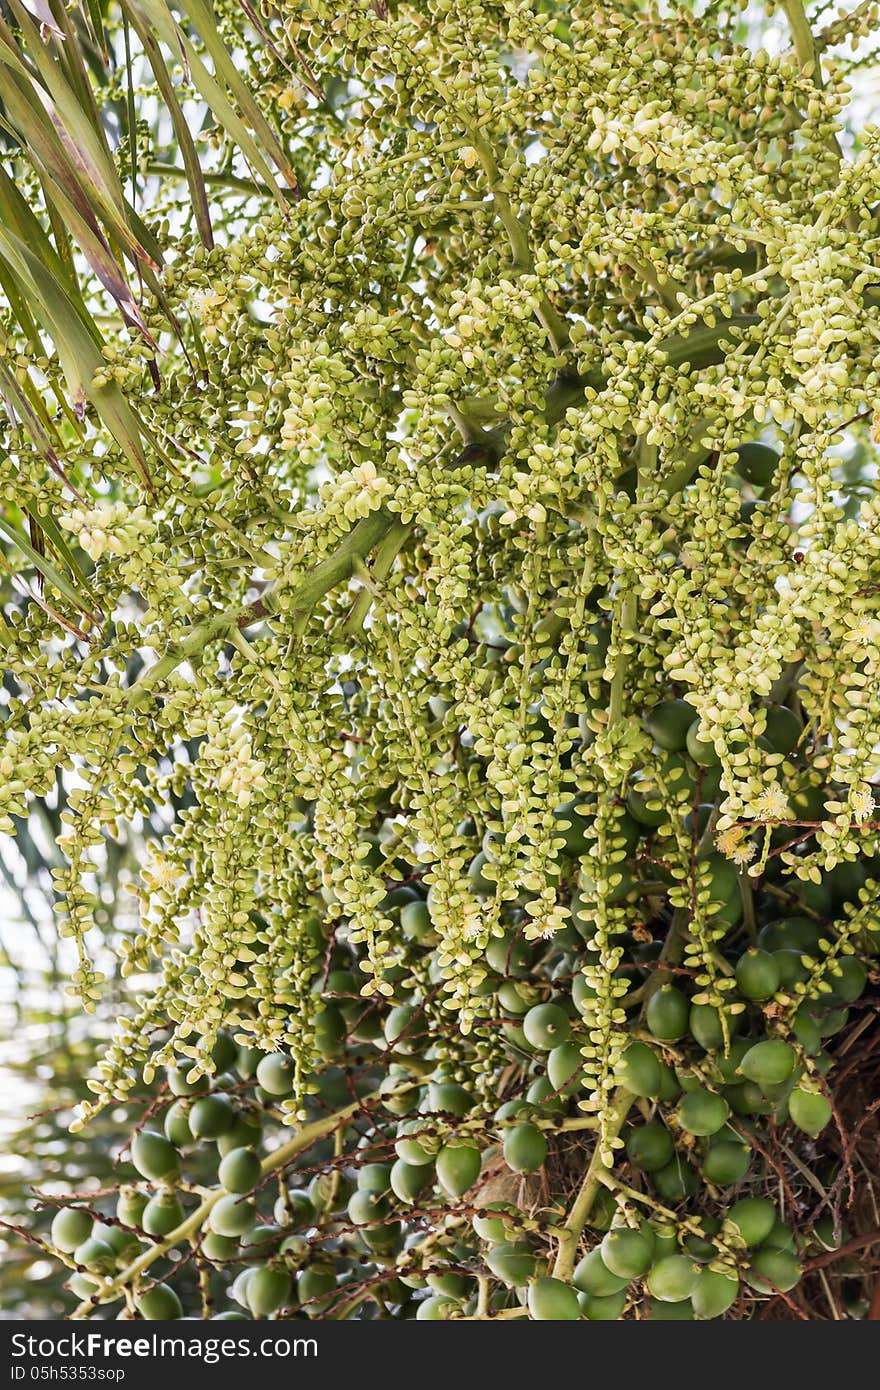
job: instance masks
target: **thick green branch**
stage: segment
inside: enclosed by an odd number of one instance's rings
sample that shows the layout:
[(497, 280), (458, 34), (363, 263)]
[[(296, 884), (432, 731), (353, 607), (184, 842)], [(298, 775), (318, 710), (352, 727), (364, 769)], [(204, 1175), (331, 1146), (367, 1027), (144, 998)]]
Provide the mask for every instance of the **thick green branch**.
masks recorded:
[[(559, 1246), (553, 1269), (553, 1276), (564, 1281), (571, 1280), (579, 1240), (602, 1182), (605, 1167), (600, 1144), (597, 1143), (580, 1188), (563, 1226), (558, 1232)], [(619, 1088), (616, 1092), (608, 1116), (605, 1133), (608, 1140), (617, 1138), (635, 1098), (629, 1091)]]

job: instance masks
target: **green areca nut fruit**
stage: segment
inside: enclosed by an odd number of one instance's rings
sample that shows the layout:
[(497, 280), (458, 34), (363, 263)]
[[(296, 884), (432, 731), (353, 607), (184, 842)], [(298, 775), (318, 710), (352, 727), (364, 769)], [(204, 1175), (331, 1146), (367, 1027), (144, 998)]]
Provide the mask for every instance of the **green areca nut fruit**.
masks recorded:
[(664, 700), (653, 707), (645, 717), (645, 728), (657, 745), (667, 751), (677, 752), (685, 750), (688, 730), (698, 717), (695, 709), (683, 699)]
[(246, 1297), (247, 1305), (255, 1317), (264, 1317), (277, 1312), (291, 1302), (292, 1280), (289, 1273), (264, 1266), (255, 1270), (253, 1278), (248, 1283)]
[(74, 1207), (60, 1208), (53, 1218), (50, 1230), (50, 1238), (55, 1248), (64, 1253), (72, 1254), (75, 1249), (88, 1239), (92, 1231), (93, 1221), (91, 1216), (84, 1210)]
[(763, 488), (771, 483), (779, 464), (780, 456), (775, 450), (757, 441), (748, 441), (738, 446), (736, 452), (737, 458), (735, 469), (739, 476), (754, 486)]
[(160, 1283), (134, 1297), (135, 1307), (143, 1319), (157, 1321), (174, 1320), (182, 1317), (183, 1311), (179, 1297), (173, 1288), (166, 1284)]
[(697, 1276), (691, 1296), (691, 1300), (696, 1316), (701, 1319), (709, 1319), (721, 1316), (733, 1305), (739, 1293), (739, 1282), (737, 1278), (704, 1268)]
[(673, 1159), (674, 1147), (672, 1137), (663, 1125), (656, 1123), (647, 1123), (632, 1131), (626, 1141), (626, 1152), (629, 1159), (634, 1165), (646, 1172), (652, 1172), (667, 1165)]
[(788, 1107), (789, 1117), (798, 1128), (814, 1138), (820, 1134), (832, 1118), (832, 1106), (824, 1095), (796, 1087), (788, 1098)]
[(453, 1197), (459, 1197), (471, 1187), (479, 1175), (481, 1164), (481, 1155), (479, 1149), (468, 1145), (448, 1144), (441, 1147), (436, 1160), (436, 1169), (438, 1180), (446, 1192)]
[(683, 1038), (688, 1030), (690, 1006), (686, 996), (673, 985), (664, 985), (651, 996), (646, 1006), (645, 1017), (648, 1028), (654, 1037), (663, 1042), (676, 1042)]
[(233, 1194), (229, 1194), (219, 1198), (214, 1204), (208, 1217), (210, 1229), (222, 1236), (241, 1236), (253, 1223), (254, 1208), (252, 1203)]
[(718, 1010), (708, 1004), (692, 1004), (689, 1013), (689, 1031), (697, 1043), (707, 1052), (723, 1049), (725, 1036)]
[(221, 1184), (228, 1192), (239, 1194), (250, 1192), (260, 1180), (262, 1169), (260, 1159), (252, 1149), (245, 1147), (233, 1150), (222, 1158), (218, 1171), (218, 1177)]
[(513, 1127), (506, 1132), (503, 1145), (504, 1160), (514, 1172), (525, 1173), (534, 1172), (542, 1166), (546, 1158), (547, 1150), (547, 1142), (542, 1132), (533, 1124), (521, 1124)]
[(600, 1245), (603, 1262), (612, 1273), (628, 1280), (638, 1278), (648, 1270), (654, 1257), (655, 1245), (653, 1235), (649, 1229), (641, 1230), (619, 1227), (607, 1232)]
[(389, 1179), (392, 1190), (399, 1200), (409, 1204), (415, 1201), (427, 1185), (432, 1181), (434, 1174), (434, 1163), (416, 1165), (399, 1158), (392, 1166)]
[(646, 1280), (646, 1287), (652, 1296), (664, 1302), (679, 1302), (690, 1298), (700, 1272), (698, 1266), (688, 1257), (678, 1254), (672, 1254), (663, 1257), (654, 1264), (648, 1273)]
[(211, 1095), (194, 1100), (189, 1113), (189, 1126), (194, 1137), (201, 1139), (215, 1139), (227, 1132), (232, 1126), (236, 1117), (234, 1107), (226, 1097), (219, 1095)]
[(803, 724), (794, 711), (783, 705), (773, 705), (768, 708), (766, 721), (765, 736), (773, 751), (785, 755), (792, 753), (795, 749), (803, 731)]
[(693, 1167), (677, 1154), (670, 1163), (652, 1173), (651, 1178), (656, 1191), (665, 1201), (676, 1203), (694, 1195), (699, 1186), (699, 1178)]
[(284, 1053), (271, 1053), (261, 1058), (256, 1069), (256, 1078), (260, 1087), (272, 1096), (286, 1097), (292, 1092), (295, 1076), (295, 1066), (293, 1060)]
[(797, 1059), (796, 1054), (791, 1045), (779, 1039), (770, 1039), (755, 1044), (745, 1055), (740, 1064), (740, 1071), (748, 1079), (754, 1082), (763, 1089), (769, 1086), (778, 1085), (788, 1081), (794, 1070)]
[(91, 1235), (76, 1248), (72, 1257), (75, 1265), (80, 1266), (92, 1273), (109, 1275), (115, 1267), (116, 1259), (116, 1253), (108, 1242)]
[(567, 1096), (573, 1094), (580, 1088), (584, 1062), (579, 1046), (571, 1040), (553, 1048), (547, 1056), (547, 1075), (554, 1090), (562, 1093)]
[(657, 1096), (660, 1090), (662, 1077), (660, 1062), (652, 1049), (645, 1044), (636, 1042), (625, 1048), (615, 1068), (615, 1078), (618, 1084), (635, 1095), (648, 1098)]
[(802, 1269), (795, 1254), (788, 1250), (772, 1248), (763, 1248), (756, 1251), (751, 1258), (750, 1266), (745, 1275), (746, 1282), (756, 1291), (771, 1293), (777, 1292), (786, 1293), (796, 1286), (802, 1276)]
[(698, 732), (699, 726), (698, 722), (694, 722), (688, 729), (686, 737), (686, 750), (693, 761), (701, 768), (709, 769), (719, 766), (720, 760), (712, 742), (700, 738)]
[(727, 1213), (727, 1220), (738, 1229), (746, 1246), (750, 1248), (761, 1244), (771, 1232), (777, 1220), (777, 1212), (773, 1203), (766, 1198), (744, 1198), (734, 1204)]
[(576, 1320), (581, 1316), (576, 1290), (559, 1279), (545, 1276), (535, 1280), (528, 1288), (528, 1305), (532, 1318), (536, 1320)]
[(724, 1126), (730, 1113), (729, 1105), (723, 1097), (707, 1090), (700, 1088), (686, 1093), (680, 1102), (677, 1113), (678, 1120), (684, 1130), (692, 1135), (704, 1137), (714, 1134)]
[(752, 1001), (762, 1001), (770, 998), (779, 988), (781, 979), (779, 963), (774, 955), (759, 948), (754, 948), (745, 952), (738, 960), (735, 969), (735, 976), (739, 992)]
[(486, 1255), (486, 1263), (491, 1272), (504, 1283), (510, 1287), (525, 1287), (535, 1274), (537, 1263), (534, 1254), (526, 1244), (519, 1242), (504, 1242), (493, 1247)]
[(143, 1130), (134, 1136), (131, 1143), (131, 1157), (133, 1165), (144, 1178), (157, 1182), (171, 1179), (177, 1176), (179, 1171), (178, 1155), (174, 1147), (165, 1136), (151, 1130)]
[(168, 1110), (165, 1115), (163, 1125), (165, 1136), (176, 1148), (182, 1148), (192, 1143), (194, 1138), (189, 1122), (190, 1102), (186, 1099), (179, 1099)]
[(147, 1195), (126, 1184), (120, 1189), (116, 1205), (116, 1217), (123, 1225), (139, 1227), (148, 1199)]
[(596, 1297), (606, 1297), (616, 1295), (627, 1287), (630, 1278), (614, 1274), (605, 1264), (600, 1247), (596, 1247), (580, 1260), (574, 1271), (572, 1281), (576, 1291)]
[(308, 1317), (320, 1317), (328, 1308), (332, 1302), (337, 1286), (336, 1274), (332, 1266), (313, 1264), (300, 1271), (297, 1276), (297, 1300)]
[(581, 1316), (589, 1320), (619, 1320), (626, 1306), (628, 1299), (628, 1290), (624, 1289), (617, 1294), (604, 1297), (598, 1297), (584, 1293), (578, 1293), (578, 1301), (581, 1312)]
[(383, 1163), (367, 1163), (358, 1170), (356, 1183), (359, 1190), (370, 1192), (387, 1192), (389, 1185), (391, 1164)]
[(715, 1140), (708, 1148), (701, 1165), (704, 1177), (709, 1181), (720, 1186), (725, 1186), (741, 1181), (750, 1167), (752, 1152), (748, 1145), (733, 1141)]
[(549, 1051), (567, 1041), (570, 1031), (570, 1020), (562, 1008), (552, 1003), (545, 1003), (532, 1007), (523, 1018), (522, 1029), (530, 1045), (538, 1050)]
[(143, 1214), (142, 1227), (150, 1236), (163, 1237), (168, 1235), (178, 1227), (184, 1219), (184, 1212), (179, 1199), (173, 1190), (164, 1190), (149, 1200)]

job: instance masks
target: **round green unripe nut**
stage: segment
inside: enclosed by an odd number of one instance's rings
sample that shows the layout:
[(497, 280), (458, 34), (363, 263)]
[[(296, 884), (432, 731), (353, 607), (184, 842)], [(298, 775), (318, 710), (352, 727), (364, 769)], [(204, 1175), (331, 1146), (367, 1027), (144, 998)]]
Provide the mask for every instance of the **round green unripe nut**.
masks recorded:
[(699, 1137), (705, 1137), (714, 1134), (724, 1126), (730, 1113), (729, 1105), (722, 1096), (701, 1088), (697, 1088), (686, 1093), (679, 1104), (677, 1115), (680, 1125), (686, 1132)]
[(379, 1220), (386, 1215), (389, 1208), (388, 1200), (382, 1193), (366, 1191), (358, 1189), (350, 1197), (347, 1209), (349, 1218), (354, 1225), (368, 1225)]
[(626, 1288), (630, 1278), (617, 1276), (605, 1264), (600, 1247), (596, 1247), (580, 1260), (574, 1271), (572, 1281), (577, 1291), (595, 1297), (609, 1297), (617, 1294)]
[(260, 1159), (252, 1149), (244, 1147), (233, 1150), (222, 1158), (218, 1171), (218, 1177), (221, 1184), (228, 1192), (238, 1194), (250, 1192), (259, 1181), (262, 1174)]
[(745, 1055), (740, 1064), (740, 1071), (749, 1080), (753, 1081), (763, 1089), (769, 1086), (778, 1085), (788, 1081), (794, 1070), (797, 1058), (794, 1050), (791, 1045), (780, 1039), (770, 1039), (755, 1044)]
[(746, 1246), (750, 1248), (761, 1244), (771, 1232), (777, 1220), (777, 1212), (773, 1203), (765, 1198), (752, 1197), (742, 1199), (731, 1206), (726, 1219), (737, 1228)]
[(773, 996), (780, 987), (780, 970), (778, 961), (773, 954), (758, 948), (754, 948), (747, 951), (738, 959), (735, 970), (736, 983), (741, 994), (748, 999), (755, 1001), (763, 1001)]
[(249, 1229), (253, 1222), (254, 1208), (253, 1203), (230, 1193), (219, 1198), (211, 1209), (208, 1220), (210, 1229), (222, 1236), (240, 1236)]
[(720, 760), (713, 743), (698, 737), (699, 724), (695, 722), (688, 728), (686, 738), (686, 750), (694, 762), (701, 768), (713, 768), (719, 766)]
[(626, 1154), (632, 1164), (646, 1172), (652, 1172), (667, 1165), (673, 1159), (674, 1147), (672, 1137), (663, 1125), (656, 1123), (647, 1123), (632, 1131), (626, 1142)]
[(650, 710), (644, 720), (646, 730), (657, 745), (667, 751), (676, 752), (685, 750), (688, 730), (698, 718), (696, 710), (684, 700), (676, 699), (662, 701)]
[(532, 1007), (525, 1016), (522, 1025), (523, 1031), (530, 1045), (538, 1050), (549, 1051), (568, 1040), (570, 1030), (570, 1022), (568, 1016), (561, 1007), (552, 1003), (545, 1003)]
[(148, 1199), (146, 1195), (130, 1185), (125, 1185), (120, 1189), (116, 1205), (116, 1217), (124, 1226), (140, 1226), (142, 1218)]
[(422, 900), (408, 902), (401, 907), (399, 917), (402, 932), (406, 938), (419, 944), (425, 944), (433, 937), (434, 932), (427, 903)]
[(651, 996), (645, 1009), (645, 1017), (648, 1028), (654, 1037), (663, 1042), (678, 1042), (688, 1030), (689, 1014), (689, 1002), (684, 994), (673, 985), (664, 985)]
[(778, 1292), (786, 1293), (796, 1286), (802, 1276), (802, 1269), (795, 1254), (787, 1250), (770, 1248), (765, 1248), (755, 1252), (751, 1259), (750, 1267), (745, 1275), (746, 1281), (752, 1288), (759, 1292)]
[(233, 1125), (236, 1113), (234, 1107), (226, 1097), (219, 1095), (210, 1095), (196, 1100), (192, 1105), (189, 1115), (189, 1126), (194, 1137), (198, 1139), (215, 1139), (227, 1132)]
[(167, 1077), (171, 1093), (179, 1097), (187, 1097), (206, 1093), (209, 1089), (209, 1078), (203, 1075), (190, 1081), (188, 1077), (188, 1068), (168, 1068)]
[(652, 1173), (651, 1178), (657, 1192), (666, 1202), (679, 1202), (695, 1194), (699, 1186), (699, 1177), (689, 1163), (677, 1154), (670, 1163)]
[(479, 1175), (481, 1164), (481, 1155), (479, 1149), (470, 1145), (448, 1144), (442, 1147), (437, 1155), (436, 1166), (437, 1177), (444, 1190), (452, 1197), (459, 1197), (471, 1187)]
[(402, 1123), (398, 1127), (398, 1136), (395, 1141), (394, 1145), (396, 1156), (408, 1164), (419, 1166), (433, 1162), (436, 1150), (436, 1143), (428, 1131), (428, 1126), (419, 1119)]
[(189, 1122), (190, 1102), (186, 1099), (178, 1099), (166, 1112), (163, 1125), (165, 1136), (177, 1149), (183, 1148), (192, 1143), (194, 1138)]
[(425, 1113), (442, 1114), (449, 1114), (462, 1118), (473, 1108), (474, 1102), (473, 1096), (466, 1088), (455, 1082), (429, 1082), (427, 1101), (424, 1107)]
[(843, 956), (836, 962), (836, 970), (828, 973), (828, 982), (831, 986), (831, 994), (825, 997), (839, 1003), (852, 1003), (859, 999), (865, 988), (867, 981), (867, 973), (863, 964), (853, 956)]
[(486, 1264), (494, 1276), (510, 1287), (524, 1287), (536, 1273), (536, 1260), (534, 1254), (526, 1244), (519, 1242), (504, 1242), (491, 1248), (486, 1256)]
[(785, 755), (792, 753), (796, 747), (803, 731), (803, 724), (794, 711), (783, 705), (772, 705), (768, 709), (764, 736), (774, 752)]
[(92, 1217), (79, 1207), (60, 1208), (53, 1218), (50, 1230), (50, 1236), (53, 1246), (61, 1252), (71, 1254), (89, 1238), (93, 1224)]
[(392, 1165), (389, 1177), (391, 1189), (399, 1200), (408, 1204), (415, 1202), (426, 1186), (432, 1181), (434, 1174), (434, 1163), (415, 1165), (399, 1159)]
[(704, 1268), (698, 1275), (690, 1298), (697, 1318), (709, 1319), (721, 1316), (732, 1306), (739, 1293), (739, 1281), (734, 1277)]
[(445, 1295), (434, 1294), (419, 1302), (416, 1314), (416, 1320), (450, 1320), (461, 1308), (460, 1301)]
[(81, 1266), (91, 1273), (100, 1274), (110, 1274), (114, 1269), (116, 1262), (116, 1253), (108, 1242), (90, 1235), (73, 1251), (73, 1260), (76, 1265)]
[(247, 1306), (255, 1317), (265, 1317), (280, 1310), (290, 1302), (292, 1290), (292, 1280), (289, 1273), (264, 1266), (256, 1269), (252, 1279), (248, 1282), (246, 1296)]
[(578, 1293), (578, 1300), (581, 1311), (581, 1316), (589, 1320), (619, 1320), (626, 1306), (628, 1295), (627, 1290), (623, 1290), (616, 1294), (603, 1297), (598, 1297), (584, 1293)]
[(272, 1053), (262, 1057), (256, 1069), (256, 1078), (260, 1087), (272, 1096), (286, 1097), (292, 1092), (295, 1075), (295, 1066), (293, 1060), (284, 1053)]
[(571, 1286), (556, 1278), (546, 1276), (536, 1279), (528, 1288), (528, 1307), (533, 1320), (577, 1320), (581, 1315), (576, 1291)]
[(825, 1096), (796, 1087), (788, 1098), (788, 1107), (789, 1117), (798, 1128), (814, 1138), (819, 1135), (832, 1118), (832, 1106)]
[(661, 1085), (661, 1065), (654, 1051), (644, 1043), (635, 1042), (626, 1047), (621, 1055), (615, 1068), (615, 1078), (618, 1084), (635, 1095), (649, 1098), (658, 1096)]
[(606, 1232), (600, 1246), (603, 1261), (611, 1273), (628, 1280), (638, 1278), (648, 1270), (654, 1256), (655, 1241), (650, 1230), (641, 1230), (619, 1227)]
[(300, 1271), (297, 1276), (297, 1296), (304, 1312), (311, 1317), (319, 1317), (330, 1306), (337, 1287), (336, 1273), (332, 1266), (313, 1264)]
[(672, 1254), (663, 1257), (654, 1264), (647, 1275), (646, 1286), (652, 1296), (664, 1302), (679, 1302), (690, 1298), (695, 1286), (700, 1271), (698, 1266), (688, 1257), (678, 1254)]
[(246, 1115), (238, 1113), (234, 1122), (230, 1129), (216, 1139), (216, 1145), (219, 1156), (224, 1157), (230, 1152), (239, 1148), (253, 1148), (259, 1144), (262, 1136), (262, 1126), (258, 1115), (254, 1113)]
[(584, 1063), (579, 1046), (571, 1040), (553, 1048), (547, 1056), (547, 1075), (554, 1090), (567, 1096), (573, 1094), (580, 1088)]
[(173, 1288), (166, 1284), (160, 1283), (139, 1294), (135, 1294), (134, 1300), (136, 1309), (145, 1320), (165, 1321), (182, 1318), (183, 1310), (179, 1297)]
[(725, 1186), (741, 1181), (749, 1169), (751, 1162), (751, 1151), (748, 1145), (734, 1141), (716, 1140), (708, 1148), (702, 1163), (702, 1173), (708, 1181), (720, 1186)]
[(391, 1165), (384, 1163), (367, 1163), (358, 1170), (356, 1179), (357, 1189), (368, 1192), (387, 1192), (389, 1187)]
[(168, 1235), (180, 1225), (185, 1217), (179, 1198), (173, 1190), (167, 1189), (160, 1192), (150, 1199), (143, 1214), (142, 1227), (149, 1235), (160, 1238)]
[(138, 1250), (140, 1245), (139, 1237), (132, 1232), (124, 1230), (119, 1227), (110, 1225), (96, 1223), (93, 1233), (110, 1246), (117, 1258), (118, 1263), (128, 1263)]
[(543, 1165), (547, 1154), (547, 1142), (542, 1132), (533, 1124), (519, 1124), (506, 1131), (503, 1146), (504, 1159), (510, 1169), (519, 1173), (533, 1173)]
[(306, 1191), (299, 1189), (292, 1189), (276, 1203), (275, 1216), (279, 1223), (294, 1231), (301, 1230), (313, 1224), (316, 1215), (314, 1206)]
[(200, 1252), (207, 1260), (221, 1262), (232, 1260), (238, 1253), (239, 1244), (237, 1237), (224, 1237), (210, 1230), (206, 1232), (199, 1248)]
[(131, 1157), (133, 1165), (143, 1177), (151, 1181), (159, 1182), (177, 1177), (179, 1170), (178, 1156), (174, 1147), (165, 1136), (151, 1130), (143, 1130), (135, 1135), (131, 1143)]
[(775, 450), (757, 441), (748, 441), (739, 445), (736, 451), (737, 458), (735, 469), (739, 476), (754, 486), (763, 488), (771, 483), (779, 464), (780, 456)]

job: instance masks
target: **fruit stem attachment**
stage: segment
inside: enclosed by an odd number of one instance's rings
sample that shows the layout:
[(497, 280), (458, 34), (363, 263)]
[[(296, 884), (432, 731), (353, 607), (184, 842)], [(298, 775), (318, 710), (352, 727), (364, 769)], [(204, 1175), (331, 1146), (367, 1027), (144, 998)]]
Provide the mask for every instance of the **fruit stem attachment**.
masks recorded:
[[(564, 1225), (558, 1230), (559, 1244), (552, 1276), (566, 1282), (570, 1280), (574, 1267), (578, 1243), (607, 1169), (603, 1160), (601, 1146), (597, 1144), (581, 1185)], [(635, 1099), (634, 1094), (619, 1087), (609, 1108), (604, 1131), (606, 1142), (616, 1139)]]

